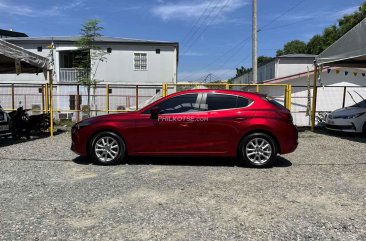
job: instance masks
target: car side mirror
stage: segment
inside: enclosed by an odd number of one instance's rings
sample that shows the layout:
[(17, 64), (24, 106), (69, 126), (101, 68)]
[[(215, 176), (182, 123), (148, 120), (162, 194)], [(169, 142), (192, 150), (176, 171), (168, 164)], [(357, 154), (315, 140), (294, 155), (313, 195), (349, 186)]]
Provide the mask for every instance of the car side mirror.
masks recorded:
[(151, 116), (149, 117), (154, 120), (158, 119), (158, 116), (160, 112), (160, 108), (158, 107), (153, 107), (150, 111)]

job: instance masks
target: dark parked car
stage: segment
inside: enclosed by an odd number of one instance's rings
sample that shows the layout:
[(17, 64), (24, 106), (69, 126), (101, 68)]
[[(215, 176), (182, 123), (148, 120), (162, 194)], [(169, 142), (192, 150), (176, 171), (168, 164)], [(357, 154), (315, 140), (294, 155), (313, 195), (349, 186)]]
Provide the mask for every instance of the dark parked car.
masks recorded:
[(1, 106), (0, 107), (0, 135), (9, 134), (10, 134), (11, 130), (11, 119), (9, 115), (5, 112), (3, 110)]
[(80, 155), (89, 156), (97, 163), (106, 165), (119, 163), (126, 155), (133, 156), (193, 156), (238, 157), (243, 163), (251, 166), (262, 167), (271, 165), (275, 161), (277, 154), (283, 154), (293, 152), (297, 146), (298, 133), (296, 128), (293, 124), (290, 112), (278, 103), (262, 95), (240, 91), (222, 90), (190, 90), (172, 94), (153, 103), (136, 112), (106, 115), (83, 120), (72, 127), (72, 150)]

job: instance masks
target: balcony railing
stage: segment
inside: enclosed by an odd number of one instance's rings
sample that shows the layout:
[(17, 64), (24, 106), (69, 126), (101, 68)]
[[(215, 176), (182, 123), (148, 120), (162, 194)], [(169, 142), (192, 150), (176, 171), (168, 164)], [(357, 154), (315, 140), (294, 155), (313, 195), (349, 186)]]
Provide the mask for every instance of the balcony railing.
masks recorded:
[(89, 76), (89, 72), (88, 70), (72, 68), (60, 68), (60, 74), (59, 81), (65, 83), (74, 83), (78, 82), (78, 80), (85, 78), (86, 78)]

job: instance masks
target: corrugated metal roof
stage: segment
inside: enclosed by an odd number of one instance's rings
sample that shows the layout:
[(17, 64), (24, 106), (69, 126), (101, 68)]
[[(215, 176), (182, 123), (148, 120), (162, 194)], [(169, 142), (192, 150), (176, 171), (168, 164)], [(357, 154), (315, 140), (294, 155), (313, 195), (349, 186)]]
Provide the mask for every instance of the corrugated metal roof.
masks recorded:
[(1, 29), (0, 30), (0, 35), (4, 36), (15, 37), (27, 37), (29, 36), (24, 33), (20, 32), (12, 31)]
[(348, 32), (330, 46), (320, 54), (317, 58), (317, 63), (320, 65), (328, 65), (344, 67), (366, 67), (366, 43), (365, 39), (366, 33), (366, 18), (363, 20)]
[(316, 58), (317, 56), (318, 55), (302, 54), (288, 54), (286, 55), (278, 56), (278, 58)]
[(0, 39), (0, 73), (16, 73), (16, 62), (19, 61), (21, 73), (38, 73), (48, 69), (49, 65), (49, 62), (47, 58), (38, 55), (34, 53), (28, 51), (18, 46), (12, 44)]
[[(15, 42), (48, 42), (75, 42), (79, 40), (81, 36), (48, 36), (44, 37), (21, 37), (9, 38), (5, 39), (8, 41)], [(107, 37), (98, 37), (100, 38), (96, 38), (96, 42), (105, 43), (121, 43), (134, 44), (138, 43), (143, 44), (151, 44), (170, 45), (174, 45), (178, 46), (179, 43), (177, 42), (160, 41), (154, 40), (131, 39), (127, 38)]]

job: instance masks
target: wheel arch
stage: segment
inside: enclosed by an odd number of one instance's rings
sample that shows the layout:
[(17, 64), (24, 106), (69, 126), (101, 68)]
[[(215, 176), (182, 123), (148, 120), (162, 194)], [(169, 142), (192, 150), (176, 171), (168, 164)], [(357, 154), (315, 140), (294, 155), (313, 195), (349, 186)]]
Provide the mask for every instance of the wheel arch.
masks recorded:
[(281, 147), (278, 140), (275, 135), (273, 135), (270, 131), (263, 128), (255, 128), (243, 134), (239, 140), (237, 144), (237, 155), (238, 155), (240, 147), (240, 143), (241, 143), (243, 139), (252, 134), (258, 133), (262, 133), (267, 135), (271, 137), (274, 141), (275, 142), (274, 144), (276, 145), (277, 153), (281, 153)]

